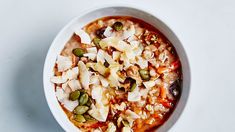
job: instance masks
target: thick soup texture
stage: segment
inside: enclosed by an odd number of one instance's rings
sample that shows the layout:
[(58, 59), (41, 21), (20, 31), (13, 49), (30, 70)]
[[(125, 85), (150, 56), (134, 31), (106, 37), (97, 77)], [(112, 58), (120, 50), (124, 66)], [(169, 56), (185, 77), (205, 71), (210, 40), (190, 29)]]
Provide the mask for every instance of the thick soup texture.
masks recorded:
[(74, 29), (74, 34), (66, 44), (60, 55), (58, 55), (54, 69), (55, 75), (51, 78), (51, 82), (55, 84), (55, 93), (60, 104), (67, 115), (70, 121), (82, 131), (97, 132), (113, 132), (117, 131), (128, 132), (142, 132), (151, 130), (155, 130), (165, 122), (174, 109), (180, 97), (182, 79), (182, 75), (180, 61), (174, 48), (164, 35), (160, 33), (157, 29), (143, 21), (132, 17), (119, 16), (109, 17), (101, 18), (92, 22), (80, 29)]

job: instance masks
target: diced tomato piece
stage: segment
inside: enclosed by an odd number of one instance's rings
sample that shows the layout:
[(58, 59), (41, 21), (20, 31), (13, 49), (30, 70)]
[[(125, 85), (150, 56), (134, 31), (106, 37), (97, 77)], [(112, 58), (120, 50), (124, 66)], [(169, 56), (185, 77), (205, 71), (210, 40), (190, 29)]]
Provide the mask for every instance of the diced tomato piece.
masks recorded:
[(170, 102), (166, 99), (162, 99), (158, 101), (165, 107), (170, 108), (172, 107), (172, 103)]
[(158, 73), (161, 74), (165, 72), (168, 72), (169, 70), (169, 68), (163, 67), (159, 67), (157, 70)]
[(160, 118), (160, 117), (158, 113), (154, 113), (153, 116), (155, 118)]
[(165, 88), (163, 87), (161, 87), (160, 90), (160, 94), (162, 99), (165, 99), (166, 97), (166, 92), (167, 92)]
[(179, 59), (177, 60), (170, 65), (171, 72), (172, 71), (173, 71), (179, 68), (180, 67), (180, 63)]

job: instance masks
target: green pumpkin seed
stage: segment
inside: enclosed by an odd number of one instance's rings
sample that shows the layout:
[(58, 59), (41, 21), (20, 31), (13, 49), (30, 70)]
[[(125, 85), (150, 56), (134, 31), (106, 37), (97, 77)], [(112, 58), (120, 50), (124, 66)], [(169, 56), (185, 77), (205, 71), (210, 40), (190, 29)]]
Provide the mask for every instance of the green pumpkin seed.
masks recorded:
[(81, 115), (85, 113), (86, 113), (89, 108), (90, 107), (84, 106), (77, 106), (74, 110), (73, 112), (76, 114), (81, 114)]
[(72, 49), (74, 50), (72, 51), (74, 55), (78, 57), (82, 57), (85, 52), (83, 49), (79, 48), (74, 48), (76, 49)]
[(122, 124), (126, 127), (129, 127), (130, 126), (128, 121), (126, 120), (122, 120)]
[(88, 101), (88, 97), (89, 99), (88, 94), (84, 93), (84, 94), (80, 96), (79, 101), (80, 105), (85, 105)]
[(78, 99), (80, 95), (80, 91), (76, 90), (76, 91), (71, 92), (69, 96), (69, 99), (73, 101), (77, 100)]
[(97, 48), (100, 48), (99, 41), (100, 43), (101, 39), (96, 37), (96, 38), (93, 39), (93, 42)]
[(120, 31), (123, 29), (123, 24), (120, 22), (115, 22), (112, 27), (115, 29), (113, 30)]
[(86, 104), (86, 106), (89, 106), (90, 107), (92, 103), (91, 99), (89, 98)]
[(89, 121), (94, 121), (95, 119), (90, 116), (91, 115), (85, 114), (83, 115), (86, 120)]
[(131, 84), (130, 90), (131, 92), (134, 91), (137, 86), (136, 82), (135, 82)]
[(142, 69), (140, 69), (139, 72), (142, 79), (147, 81), (151, 78), (150, 77), (148, 70)]
[(74, 115), (74, 119), (79, 122), (82, 123), (86, 121), (86, 120), (83, 115)]

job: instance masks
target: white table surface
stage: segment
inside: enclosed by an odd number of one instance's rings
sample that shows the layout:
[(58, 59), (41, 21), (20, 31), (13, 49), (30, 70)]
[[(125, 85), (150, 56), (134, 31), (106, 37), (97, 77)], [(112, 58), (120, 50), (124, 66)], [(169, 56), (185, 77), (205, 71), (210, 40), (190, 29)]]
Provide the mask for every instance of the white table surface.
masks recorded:
[[(165, 21), (175, 32), (182, 41), (188, 55), (190, 62), (192, 74), (192, 83), (190, 96), (186, 107), (181, 117), (171, 130), (173, 132), (207, 132), (211, 131), (216, 132), (229, 132), (235, 131), (235, 58), (235, 0), (152, 0), (139, 1), (135, 0), (127, 1), (127, 0), (121, 2), (147, 7)], [(35, 0), (0, 0), (0, 91), (0, 131), (17, 132), (43, 132), (64, 131), (57, 123), (50, 112), (44, 97), (42, 81), (42, 73), (44, 60), (49, 46), (58, 31), (70, 20), (82, 11), (95, 6), (114, 2), (114, 0), (101, 1), (101, 0)]]

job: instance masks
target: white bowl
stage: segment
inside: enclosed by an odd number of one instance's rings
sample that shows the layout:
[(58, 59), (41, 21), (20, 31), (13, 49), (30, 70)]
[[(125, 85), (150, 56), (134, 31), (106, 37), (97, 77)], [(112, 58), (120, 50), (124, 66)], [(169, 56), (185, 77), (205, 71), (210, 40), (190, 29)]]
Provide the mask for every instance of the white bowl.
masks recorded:
[(171, 42), (174, 46), (178, 54), (181, 61), (183, 73), (183, 84), (181, 96), (177, 105), (175, 109), (166, 122), (161, 126), (158, 129), (159, 132), (169, 130), (174, 124), (177, 120), (181, 114), (184, 108), (188, 98), (190, 87), (190, 70), (188, 61), (187, 56), (184, 49), (182, 44), (172, 30), (165, 24), (155, 16), (145, 10), (138, 7), (128, 6), (121, 5), (121, 6), (114, 5), (116, 6), (108, 6), (96, 8), (81, 14), (70, 22), (61, 30), (52, 43), (47, 54), (44, 66), (43, 77), (44, 86), (44, 90), (47, 102), (52, 113), (55, 118), (65, 131), (70, 131), (68, 132), (76, 131), (80, 131), (77, 127), (70, 122), (65, 113), (60, 106), (55, 95), (54, 86), (50, 81), (50, 77), (53, 76), (53, 67), (54, 67), (57, 55), (59, 55), (65, 44), (70, 38), (74, 32), (74, 28), (80, 28), (91, 22), (96, 19), (106, 16), (130, 16), (135, 17), (141, 19), (150, 24), (154, 26), (162, 32)]

